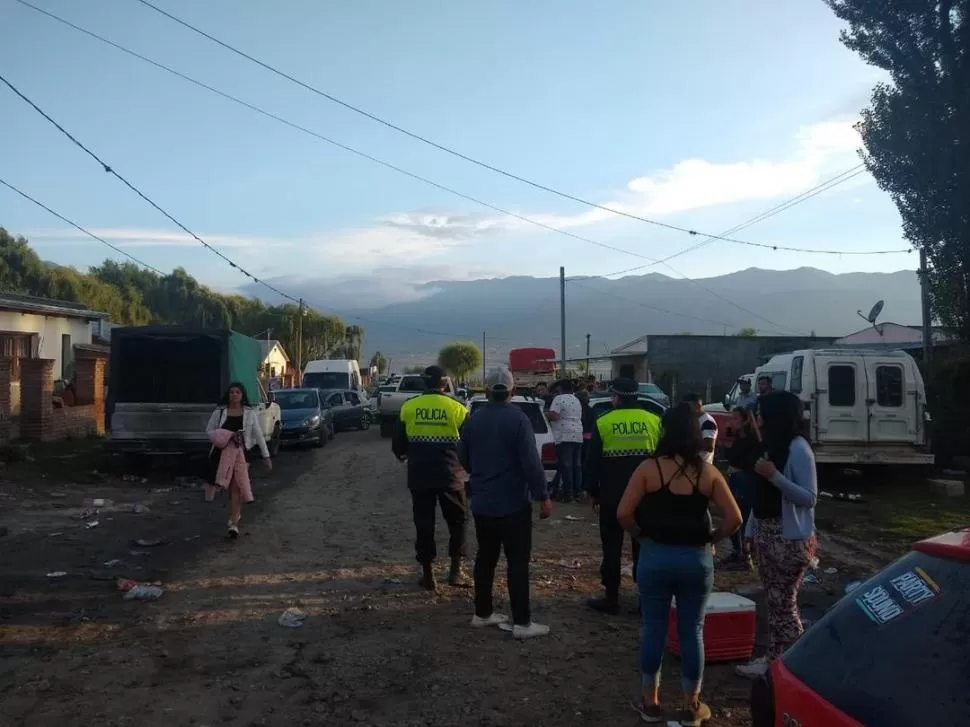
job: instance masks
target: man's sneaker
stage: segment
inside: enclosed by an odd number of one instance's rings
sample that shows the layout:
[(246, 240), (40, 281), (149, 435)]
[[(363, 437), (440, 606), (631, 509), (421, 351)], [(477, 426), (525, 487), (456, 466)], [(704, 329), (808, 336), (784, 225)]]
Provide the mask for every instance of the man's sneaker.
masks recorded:
[(514, 625), (506, 623), (500, 624), (498, 627), (504, 631), (510, 631), (515, 639), (524, 640), (544, 636), (550, 632), (550, 627), (546, 625), (531, 622), (527, 625)]
[(679, 716), (679, 724), (683, 727), (700, 727), (712, 718), (712, 713), (709, 707), (702, 702), (697, 701), (690, 709), (683, 710)]
[(481, 617), (477, 615), (474, 615), (471, 622), (471, 626), (474, 628), (484, 628), (494, 626), (500, 626), (507, 623), (508, 617), (501, 614), (494, 613), (487, 617)]
[(588, 607), (600, 613), (611, 615), (618, 615), (620, 611), (620, 606), (618, 600), (607, 596), (588, 599), (586, 603)]
[(759, 679), (767, 673), (769, 665), (766, 657), (759, 657), (745, 664), (736, 666), (735, 673), (740, 676), (750, 679)]

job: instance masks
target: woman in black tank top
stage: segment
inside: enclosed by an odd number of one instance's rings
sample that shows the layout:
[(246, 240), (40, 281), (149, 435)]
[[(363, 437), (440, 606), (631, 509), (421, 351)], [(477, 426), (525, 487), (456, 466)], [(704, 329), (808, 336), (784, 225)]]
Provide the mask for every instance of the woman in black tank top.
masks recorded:
[[(659, 703), (660, 669), (672, 599), (676, 598), (678, 635), (681, 644), (683, 707), (677, 717), (683, 726), (701, 725), (711, 718), (711, 710), (698, 699), (705, 665), (702, 635), (706, 603), (713, 587), (713, 554), (711, 544), (731, 535), (741, 524), (741, 513), (720, 471), (700, 458), (700, 435), (698, 419), (687, 403), (668, 409), (663, 419), (663, 431), (654, 456), (641, 464), (631, 478), (618, 509), (617, 516), (623, 527), (641, 542), (636, 581), (640, 591), (642, 619), (640, 658), (642, 701), (638, 706), (644, 721), (659, 723), (667, 719)], [(722, 515), (721, 526), (714, 530), (708, 508), (712, 499)]]

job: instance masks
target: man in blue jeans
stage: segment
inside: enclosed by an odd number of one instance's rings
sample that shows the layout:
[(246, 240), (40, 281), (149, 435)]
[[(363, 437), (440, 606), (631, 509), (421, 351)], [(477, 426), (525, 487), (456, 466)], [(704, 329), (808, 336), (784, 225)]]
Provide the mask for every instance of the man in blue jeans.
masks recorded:
[(561, 501), (566, 503), (582, 498), (582, 471), (581, 454), (583, 441), (582, 406), (578, 398), (574, 395), (572, 381), (566, 380), (561, 383), (560, 392), (552, 402), (547, 415), (551, 423), (556, 447), (558, 473), (561, 483)]

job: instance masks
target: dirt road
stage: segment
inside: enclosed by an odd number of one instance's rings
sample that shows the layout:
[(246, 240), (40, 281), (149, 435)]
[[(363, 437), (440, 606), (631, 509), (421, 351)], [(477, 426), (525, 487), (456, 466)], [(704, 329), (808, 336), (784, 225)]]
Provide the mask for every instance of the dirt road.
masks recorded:
[[(103, 510), (94, 530), (67, 514), (82, 506), (76, 486), (60, 497), (73, 503), (64, 512), (41, 507), (30, 526), (1, 539), (0, 724), (29, 726), (72, 725), (167, 727), (186, 725), (526, 725), (637, 724), (629, 702), (638, 693), (636, 616), (611, 619), (584, 610), (583, 599), (598, 592), (598, 535), (591, 515), (582, 505), (560, 506), (551, 519), (537, 523), (533, 585), (535, 618), (553, 627), (550, 637), (519, 645), (498, 630), (476, 631), (467, 626), (472, 612), (470, 591), (443, 586), (433, 595), (415, 588), (410, 505), (402, 470), (376, 432), (343, 434), (323, 450), (284, 453), (274, 474), (257, 485), (258, 502), (244, 512), (244, 538), (223, 541), (224, 505), (204, 506), (198, 489), (148, 482), (87, 485), (86, 491), (115, 494), (114, 516)], [(747, 725), (747, 684), (733, 677), (729, 666), (709, 665), (705, 693), (715, 710), (715, 725)], [(158, 602), (124, 602), (111, 579), (118, 576), (161, 581), (166, 592)], [(310, 614), (302, 628), (284, 629), (276, 620), (290, 606)], [(667, 658), (665, 688), (673, 704), (678, 685), (676, 658)], [(753, 576), (718, 574), (718, 587), (724, 590)], [(168, 539), (167, 544), (143, 548), (128, 542), (137, 537)], [(151, 512), (131, 513), (130, 501), (143, 501)], [(69, 570), (68, 576), (48, 578), (47, 572)], [(628, 580), (628, 606), (634, 607), (632, 583)]]

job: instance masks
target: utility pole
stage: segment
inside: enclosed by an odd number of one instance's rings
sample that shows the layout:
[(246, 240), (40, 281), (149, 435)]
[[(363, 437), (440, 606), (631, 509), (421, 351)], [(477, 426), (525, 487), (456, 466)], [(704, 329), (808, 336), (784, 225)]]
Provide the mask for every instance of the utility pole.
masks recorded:
[(303, 310), (304, 306), (303, 299), (299, 299), (298, 315), (297, 338), (297, 380), (302, 384), (302, 376), (303, 336)]
[(565, 307), (565, 274), (564, 267), (560, 266), (560, 304), (561, 326), (561, 377), (566, 377), (566, 330)]
[(486, 331), (483, 331), (482, 340), (482, 379), (483, 387), (485, 386), (486, 378)]
[(932, 356), (932, 324), (930, 310), (929, 292), (927, 280), (927, 258), (925, 250), (921, 246), (920, 253), (920, 275), (921, 293), (922, 327), (923, 360), (924, 364), (929, 362)]
[(586, 372), (587, 378), (590, 374), (590, 344), (591, 334), (587, 333), (586, 336)]

